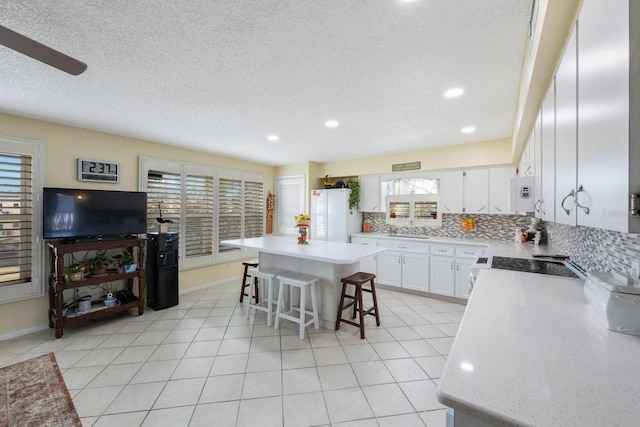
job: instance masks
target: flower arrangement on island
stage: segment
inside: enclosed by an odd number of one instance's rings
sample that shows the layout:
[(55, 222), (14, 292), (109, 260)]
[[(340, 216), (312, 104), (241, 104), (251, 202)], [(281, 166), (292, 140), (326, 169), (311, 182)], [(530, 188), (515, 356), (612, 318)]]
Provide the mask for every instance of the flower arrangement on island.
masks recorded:
[(310, 215), (306, 214), (295, 215), (296, 227), (298, 228), (300, 235), (297, 240), (298, 240), (298, 244), (308, 244), (307, 239), (307, 234), (310, 223)]

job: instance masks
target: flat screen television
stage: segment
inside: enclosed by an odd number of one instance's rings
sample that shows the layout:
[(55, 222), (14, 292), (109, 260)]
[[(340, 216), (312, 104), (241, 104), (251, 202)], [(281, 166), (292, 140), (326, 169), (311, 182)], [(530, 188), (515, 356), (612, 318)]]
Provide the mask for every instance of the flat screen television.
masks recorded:
[(43, 239), (59, 239), (63, 238), (78, 239), (96, 239), (147, 233), (147, 194), (143, 192), (138, 192), (53, 188), (44, 187), (43, 192)]

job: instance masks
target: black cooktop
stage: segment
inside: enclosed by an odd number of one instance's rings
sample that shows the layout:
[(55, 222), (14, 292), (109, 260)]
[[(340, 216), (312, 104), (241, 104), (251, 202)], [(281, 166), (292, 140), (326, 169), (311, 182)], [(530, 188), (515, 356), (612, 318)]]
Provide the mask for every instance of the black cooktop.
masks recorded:
[(492, 261), (491, 268), (525, 272), (544, 274), (575, 278), (580, 278), (573, 271), (561, 262), (555, 261), (548, 261), (529, 259), (509, 258), (505, 257), (493, 256)]

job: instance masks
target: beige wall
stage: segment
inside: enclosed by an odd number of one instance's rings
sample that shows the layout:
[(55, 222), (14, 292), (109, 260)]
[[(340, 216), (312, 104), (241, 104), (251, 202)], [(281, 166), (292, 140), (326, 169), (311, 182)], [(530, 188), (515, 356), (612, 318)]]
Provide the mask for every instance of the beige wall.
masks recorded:
[[(147, 156), (180, 161), (209, 166), (240, 170), (265, 175), (266, 191), (273, 190), (275, 171), (273, 167), (160, 144), (67, 126), (0, 113), (0, 132), (2, 136), (27, 139), (42, 142), (45, 146), (45, 186), (76, 187), (130, 191), (138, 191), (138, 182), (139, 156)], [(21, 331), (39, 327), (47, 323), (48, 300), (46, 296), (38, 298), (0, 305), (0, 337)], [(121, 164), (121, 180), (119, 184), (86, 183), (77, 181), (77, 172), (76, 161), (78, 157), (93, 159), (117, 161)], [(240, 262), (213, 265), (208, 267), (180, 271), (179, 276), (180, 290), (231, 278), (240, 274)]]
[(328, 174), (331, 177), (344, 177), (374, 174), (392, 173), (392, 164), (421, 161), (421, 171), (452, 169), (457, 169), (506, 165), (511, 164), (511, 138), (497, 140), (429, 149), (354, 159), (326, 163), (317, 169), (316, 178), (321, 178)]

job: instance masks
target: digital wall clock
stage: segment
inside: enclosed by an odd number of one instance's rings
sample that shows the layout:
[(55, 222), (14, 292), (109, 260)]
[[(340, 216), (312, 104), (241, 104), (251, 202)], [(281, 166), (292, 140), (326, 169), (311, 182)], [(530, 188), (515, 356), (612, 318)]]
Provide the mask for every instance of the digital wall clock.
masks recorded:
[(78, 158), (77, 161), (78, 180), (81, 181), (101, 182), (110, 183), (119, 183), (120, 171), (120, 165), (116, 162), (94, 160)]

